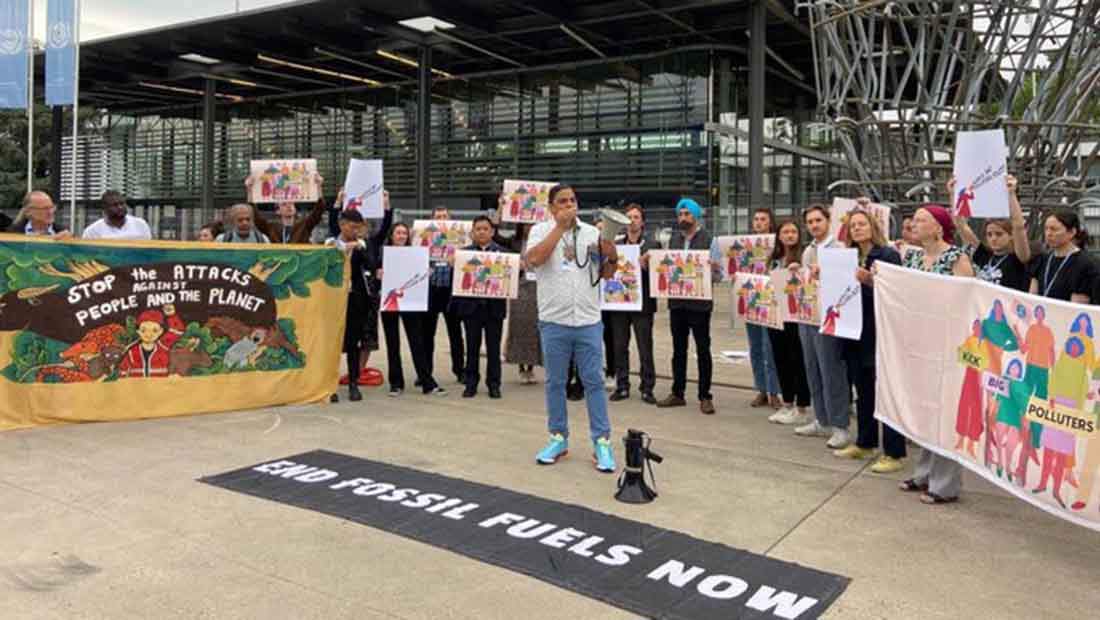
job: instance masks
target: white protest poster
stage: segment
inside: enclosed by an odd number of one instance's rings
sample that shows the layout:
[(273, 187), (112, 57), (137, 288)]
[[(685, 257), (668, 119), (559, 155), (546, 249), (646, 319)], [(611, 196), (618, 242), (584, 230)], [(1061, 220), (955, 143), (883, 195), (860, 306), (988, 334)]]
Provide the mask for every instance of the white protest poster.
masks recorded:
[(820, 248), (818, 254), (820, 273), (819, 303), (821, 310), (821, 334), (856, 340), (860, 339), (863, 327), (861, 286), (855, 276), (858, 265), (858, 249)]
[(1003, 129), (962, 132), (957, 133), (954, 166), (955, 194), (952, 198), (954, 214), (959, 217), (998, 218), (1009, 218), (1009, 197), (1006, 185), (1007, 163), (1007, 149)]
[(383, 164), (382, 160), (366, 160), (352, 159), (349, 164), (348, 170), (344, 185), (344, 209), (357, 209), (365, 219), (380, 219), (384, 216), (383, 207), (383, 193), (384, 187)]
[(618, 260), (615, 272), (611, 279), (601, 280), (601, 310), (608, 311), (642, 311), (642, 278), (640, 266), (640, 245), (616, 245)]
[(884, 237), (890, 238), (890, 220), (891, 212), (890, 207), (874, 203), (861, 206), (855, 199), (838, 198), (834, 199), (833, 203), (830, 209), (830, 235), (840, 243), (847, 243), (847, 224), (850, 213), (854, 210), (863, 210), (875, 219)]
[(383, 248), (382, 312), (425, 312), (428, 308), (429, 282), (430, 278), (429, 247), (397, 247), (387, 246)]
[(288, 159), (284, 160), (251, 160), (250, 165), (250, 178), (252, 182), (250, 189), (249, 201), (254, 204), (290, 202), (316, 202), (319, 196), (315, 176), (317, 169), (317, 159)]

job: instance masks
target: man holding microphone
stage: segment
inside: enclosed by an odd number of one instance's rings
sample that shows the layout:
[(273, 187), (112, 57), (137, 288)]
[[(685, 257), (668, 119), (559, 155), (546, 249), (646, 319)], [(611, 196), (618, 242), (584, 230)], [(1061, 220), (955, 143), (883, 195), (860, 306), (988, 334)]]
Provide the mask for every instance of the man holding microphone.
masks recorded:
[(613, 241), (602, 239), (598, 228), (581, 222), (577, 217), (578, 203), (574, 189), (565, 185), (557, 185), (550, 190), (549, 198), (552, 220), (536, 225), (529, 234), (526, 260), (537, 276), (539, 326), (543, 359), (547, 376), (546, 389), (550, 442), (536, 457), (537, 464), (552, 465), (568, 453), (568, 421), (565, 390), (570, 359), (575, 359), (585, 392), (596, 469), (607, 474), (615, 471), (608, 415), (608, 403), (603, 381), (603, 341), (599, 287), (600, 277), (611, 277), (618, 259)]

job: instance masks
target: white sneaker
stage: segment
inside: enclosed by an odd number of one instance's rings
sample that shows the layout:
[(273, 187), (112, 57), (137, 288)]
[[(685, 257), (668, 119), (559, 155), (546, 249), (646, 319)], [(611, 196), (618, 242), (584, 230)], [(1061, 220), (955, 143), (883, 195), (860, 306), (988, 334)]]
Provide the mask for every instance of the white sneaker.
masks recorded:
[(814, 420), (814, 418), (812, 414), (806, 411), (800, 410), (795, 408), (791, 408), (787, 416), (777, 421), (777, 423), (782, 425), (799, 427), (807, 424)]
[(783, 407), (768, 417), (768, 421), (777, 424), (786, 424), (788, 423), (783, 421), (792, 416), (797, 415), (796, 410), (792, 407), (785, 405)]
[(607, 379), (606, 377), (604, 387), (608, 390), (612, 390), (612, 391), (617, 389), (617, 379), (613, 377)]
[(851, 438), (849, 432), (845, 429), (834, 429), (831, 436), (826, 444), (828, 448), (837, 450), (847, 447), (851, 442)]
[(813, 421), (802, 426), (797, 427), (794, 431), (796, 435), (807, 437), (830, 437), (830, 431), (827, 427), (821, 426), (815, 418)]

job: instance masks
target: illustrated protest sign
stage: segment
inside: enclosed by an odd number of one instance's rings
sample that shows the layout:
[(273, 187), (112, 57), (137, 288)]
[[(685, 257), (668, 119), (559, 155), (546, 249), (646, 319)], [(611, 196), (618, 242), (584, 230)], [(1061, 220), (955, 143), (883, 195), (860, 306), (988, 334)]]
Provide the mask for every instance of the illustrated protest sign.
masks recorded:
[(953, 211), (957, 217), (1000, 218), (1009, 218), (1009, 198), (1006, 182), (1008, 151), (1003, 130), (964, 131), (957, 133), (954, 166), (955, 194), (952, 198)]
[(713, 299), (710, 251), (701, 250), (650, 250), (649, 257), (650, 292), (652, 298), (709, 300)]
[(858, 250), (854, 248), (819, 248), (818, 255), (820, 274), (819, 300), (821, 311), (820, 333), (847, 339), (859, 340), (863, 327), (861, 286), (855, 276), (859, 264)]
[(549, 191), (556, 183), (549, 182), (514, 180), (505, 180), (499, 202), (499, 211), (502, 222), (525, 223), (538, 223), (550, 219), (549, 204)]
[(616, 245), (619, 260), (614, 274), (611, 279), (601, 281), (601, 309), (607, 311), (640, 311), (642, 307), (642, 276), (640, 264), (640, 245)]
[(424, 312), (428, 310), (429, 283), (431, 272), (429, 261), (429, 249), (424, 247), (399, 247), (385, 246), (383, 250), (383, 275), (381, 293), (382, 297), (381, 312)]
[(518, 297), (520, 265), (520, 255), (513, 253), (487, 252), (459, 250), (455, 252), (454, 276), (452, 290), (453, 296), (498, 299), (514, 299)]
[(255, 204), (289, 202), (316, 202), (319, 197), (319, 189), (315, 181), (318, 162), (314, 159), (286, 159), (284, 160), (253, 160), (250, 164), (250, 178), (252, 182), (250, 189), (249, 202)]
[(357, 209), (365, 219), (380, 219), (384, 216), (383, 205), (384, 179), (382, 160), (367, 160), (351, 159), (349, 165), (344, 186), (345, 195), (343, 209)]
[(724, 279), (731, 281), (736, 273), (743, 273), (762, 275), (769, 273), (770, 258), (774, 247), (775, 236), (771, 234), (762, 235), (745, 235), (723, 236), (717, 238), (717, 243), (722, 262), (721, 265)]
[(470, 221), (444, 220), (416, 220), (413, 225), (411, 234), (413, 239), (412, 244), (428, 248), (430, 253), (430, 259), (432, 263), (446, 262), (453, 257), (455, 250), (470, 245), (471, 241), (470, 236), (472, 226)]

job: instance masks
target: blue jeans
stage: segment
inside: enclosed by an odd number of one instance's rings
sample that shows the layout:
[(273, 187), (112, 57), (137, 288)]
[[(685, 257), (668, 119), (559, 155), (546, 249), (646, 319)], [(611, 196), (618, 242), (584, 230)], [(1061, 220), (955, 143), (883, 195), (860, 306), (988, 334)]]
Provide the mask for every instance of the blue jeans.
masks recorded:
[(585, 392), (592, 441), (602, 438), (610, 438), (611, 430), (608, 415), (607, 395), (604, 388), (603, 367), (603, 323), (580, 327), (571, 327), (540, 321), (539, 325), (543, 363), (546, 374), (546, 405), (549, 416), (548, 423), (549, 432), (569, 437), (566, 401), (566, 386), (570, 360), (574, 358)]
[(746, 324), (749, 345), (750, 361), (753, 373), (754, 387), (759, 394), (776, 395), (780, 393), (780, 389), (775, 361), (772, 352), (770, 339), (767, 334), (768, 328), (753, 324)]
[(843, 358), (842, 343), (840, 339), (820, 334), (818, 328), (808, 325), (799, 325), (800, 336), (809, 387), (816, 419), (821, 426), (846, 430), (849, 426), (849, 406), (850, 389), (847, 374), (847, 368)]

